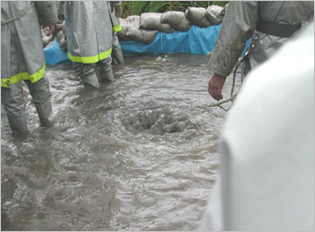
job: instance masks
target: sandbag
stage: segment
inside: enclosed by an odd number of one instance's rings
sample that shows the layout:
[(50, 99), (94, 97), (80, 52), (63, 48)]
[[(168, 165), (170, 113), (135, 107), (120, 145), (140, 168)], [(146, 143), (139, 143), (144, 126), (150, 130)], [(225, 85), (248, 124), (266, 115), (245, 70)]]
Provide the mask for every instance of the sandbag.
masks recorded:
[(163, 13), (161, 17), (161, 23), (165, 23), (169, 24), (173, 28), (180, 31), (187, 31), (191, 28), (192, 24), (186, 17), (184, 12), (178, 11), (168, 11), (164, 13)]
[(126, 18), (129, 24), (129, 26), (134, 26), (139, 27), (140, 20), (140, 16), (136, 15), (133, 15), (129, 16)]
[(67, 49), (66, 32), (65, 21), (63, 21), (63, 22), (55, 24), (55, 31), (53, 32), (53, 36), (59, 44), (62, 51), (66, 51)]
[(67, 51), (67, 41), (64, 33), (61, 29), (56, 35), (56, 40), (59, 44), (60, 45), (60, 49), (63, 51)]
[(120, 41), (129, 41), (131, 40), (126, 34), (128, 27), (128, 23), (127, 19), (121, 18), (120, 18), (121, 30), (117, 32), (117, 35)]
[(41, 27), (41, 36), (44, 37), (45, 37), (49, 30), (49, 27), (44, 27), (46, 28)]
[(118, 33), (117, 31), (117, 35), (120, 41), (128, 41), (132, 40), (131, 38), (126, 35), (126, 33), (129, 27), (132, 27), (139, 28), (140, 16), (136, 15), (131, 15), (133, 16), (129, 16), (125, 19), (121, 18), (119, 19), (121, 24), (122, 30), (121, 29)]
[(49, 35), (51, 36), (44, 36), (42, 37), (43, 47), (44, 48), (54, 40), (54, 39), (53, 35)]
[(170, 33), (174, 31), (170, 24), (165, 23), (161, 23), (161, 19), (162, 13), (142, 13), (140, 16), (140, 29), (151, 30), (156, 30), (167, 33)]
[(154, 41), (155, 36), (158, 32), (158, 30), (144, 30), (139, 28), (140, 20), (140, 16), (134, 15), (133, 16), (129, 16), (125, 19), (120, 18), (120, 22), (122, 27), (122, 31), (117, 32), (117, 35), (120, 41), (128, 41), (132, 40), (148, 44)]
[(149, 44), (153, 42), (155, 38), (155, 35), (160, 31), (156, 30), (146, 30), (134, 27), (130, 26), (132, 27), (128, 27), (126, 34), (129, 37), (133, 40), (147, 44)]
[(43, 45), (43, 48), (45, 48), (49, 43), (53, 41), (53, 39), (52, 35), (50, 36), (46, 36), (47, 32), (48, 34), (49, 29), (48, 27), (42, 28), (41, 26), (41, 33)]
[(207, 11), (205, 8), (201, 7), (188, 7), (185, 12), (185, 14), (186, 18), (190, 21), (195, 25), (199, 27), (203, 28), (207, 27), (211, 25), (210, 21), (206, 18)]
[(224, 15), (222, 15), (222, 10), (223, 12), (224, 7), (219, 6), (215, 5), (208, 6), (206, 16), (209, 21), (210, 21), (212, 25), (217, 25), (222, 23)]

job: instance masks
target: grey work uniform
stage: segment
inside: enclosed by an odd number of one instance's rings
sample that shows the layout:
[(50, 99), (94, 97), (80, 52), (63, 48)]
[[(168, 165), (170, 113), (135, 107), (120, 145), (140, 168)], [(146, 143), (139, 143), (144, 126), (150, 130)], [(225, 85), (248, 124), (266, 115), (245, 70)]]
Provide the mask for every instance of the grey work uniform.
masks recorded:
[(314, 231), (314, 72), (314, 22), (288, 41), (271, 57), (249, 73), (245, 80), (241, 91), (227, 117), (220, 144), (220, 158), (219, 177), (215, 184), (211, 198), (202, 221), (200, 230), (205, 231)]
[(112, 57), (111, 59), (112, 47), (112, 26), (108, 12), (108, 3), (105, 1), (66, 1), (64, 7), (67, 43), (68, 57), (73, 63), (74, 70), (78, 76), (80, 76), (84, 82), (85, 78), (93, 79), (92, 87), (99, 87), (98, 81), (93, 66), (94, 62), (98, 66), (101, 77), (107, 73), (112, 72), (111, 65)]
[(35, 2), (25, 1), (2, 1), (1, 4), (1, 99), (5, 109), (11, 129), (14, 134), (19, 134), (27, 129), (27, 125), (25, 107), (22, 97), (23, 90), (21, 80), (25, 81), (29, 89), (32, 96), (32, 101), (35, 105), (42, 126), (46, 126), (52, 124), (53, 116), (50, 99), (51, 97), (48, 80), (44, 77), (45, 71), (45, 67), (43, 47), (39, 22), (38, 17), (47, 25), (57, 22), (57, 13), (55, 3), (50, 1)]
[(213, 51), (209, 63), (209, 69), (214, 72), (222, 76), (228, 76), (236, 63), (245, 47), (246, 41), (252, 37), (252, 43), (254, 43), (254, 47), (249, 54), (247, 62), (247, 71), (254, 68), (274, 54), (284, 42), (290, 37), (286, 34), (280, 35), (274, 35), (258, 31), (258, 27), (262, 21), (271, 24), (271, 29), (279, 24), (280, 30), (288, 25), (294, 27), (300, 27), (302, 23), (312, 21), (314, 17), (314, 2), (310, 1), (305, 2), (297, 1), (237, 1), (231, 1), (229, 5), (225, 16)]

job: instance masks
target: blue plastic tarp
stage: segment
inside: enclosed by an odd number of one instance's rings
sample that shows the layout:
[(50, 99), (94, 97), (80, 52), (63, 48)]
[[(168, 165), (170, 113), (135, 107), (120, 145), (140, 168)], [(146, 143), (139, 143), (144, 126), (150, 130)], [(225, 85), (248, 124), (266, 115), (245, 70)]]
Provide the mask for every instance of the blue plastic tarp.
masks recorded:
[[(167, 54), (178, 53), (182, 53), (199, 54), (206, 55), (210, 51), (212, 52), (221, 27), (221, 23), (220, 25), (210, 26), (206, 28), (201, 28), (193, 24), (189, 31), (184, 32), (180, 31), (176, 31), (168, 34), (163, 32), (159, 32), (155, 37), (154, 41), (150, 44), (145, 44), (140, 42), (134, 41), (120, 41), (121, 48), (124, 56), (132, 56), (142, 54), (158, 54), (163, 53)], [(61, 50), (58, 42), (55, 39), (52, 43), (45, 47), (44, 51), (45, 55), (45, 63), (53, 65), (69, 60), (68, 57), (67, 52)], [(250, 40), (248, 40), (245, 47), (244, 52), (249, 44)]]
[(62, 63), (66, 61), (70, 61), (68, 57), (68, 56), (67, 52), (61, 50), (59, 43), (56, 41), (56, 37), (53, 42), (46, 46), (44, 49), (45, 63), (50, 65), (54, 65), (60, 63)]
[(124, 56), (131, 56), (136, 54), (147, 53), (156, 54), (165, 53), (169, 54), (174, 53), (182, 53), (201, 54), (206, 55), (210, 51), (212, 51), (216, 40), (218, 36), (221, 26), (221, 25), (210, 26), (206, 28), (201, 28), (197, 26), (193, 25), (188, 31), (184, 32), (180, 31), (176, 31), (168, 34), (163, 32), (159, 32), (155, 37), (154, 41), (150, 44), (144, 44), (140, 42), (134, 41), (120, 41), (120, 45), (121, 45)]

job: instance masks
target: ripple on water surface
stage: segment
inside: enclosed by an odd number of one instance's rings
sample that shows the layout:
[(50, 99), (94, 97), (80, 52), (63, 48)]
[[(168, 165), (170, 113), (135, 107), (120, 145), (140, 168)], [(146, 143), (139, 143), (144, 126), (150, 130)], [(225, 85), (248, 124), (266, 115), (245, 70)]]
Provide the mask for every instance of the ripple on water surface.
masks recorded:
[[(208, 108), (207, 103), (212, 100), (207, 92), (207, 83), (209, 76), (207, 56), (184, 54), (168, 55), (165, 62), (158, 62), (155, 55), (136, 57), (126, 57), (125, 65), (113, 66), (115, 81), (111, 83), (102, 83), (99, 89), (84, 88), (79, 78), (73, 74), (71, 65), (47, 66), (46, 74), (50, 81), (53, 108), (56, 118), (55, 126), (48, 128), (39, 127), (38, 117), (34, 106), (30, 102), (26, 105), (29, 132), (23, 138), (13, 138), (10, 134), (9, 126), (2, 106), (1, 133), (2, 172), (1, 177), (2, 229), (7, 230), (194, 230), (198, 227), (217, 176), (218, 160), (217, 145), (226, 113), (220, 108)], [(24, 84), (25, 101), (29, 102), (30, 96)], [(229, 89), (224, 89), (224, 94), (229, 95)]]

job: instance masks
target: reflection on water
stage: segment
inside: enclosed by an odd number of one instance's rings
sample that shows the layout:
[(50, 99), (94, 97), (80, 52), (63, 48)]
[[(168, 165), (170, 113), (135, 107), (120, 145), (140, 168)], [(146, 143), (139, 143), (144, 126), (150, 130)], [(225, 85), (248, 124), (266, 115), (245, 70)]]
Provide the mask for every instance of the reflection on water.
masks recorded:
[[(40, 128), (35, 108), (29, 101), (30, 96), (25, 87), (25, 96), (29, 133), (21, 138), (13, 138), (3, 108), (1, 112), (1, 181), (2, 229), (7, 230), (197, 230), (217, 176), (218, 162), (217, 147), (226, 112), (219, 108), (208, 108), (207, 103), (213, 101), (207, 91), (209, 72), (207, 68), (208, 57), (199, 55), (177, 54), (168, 56), (165, 62), (156, 61), (157, 56), (126, 57), (124, 65), (114, 67), (115, 82), (109, 83), (102, 83), (100, 89), (84, 88), (80, 80), (73, 74), (71, 65), (48, 66), (46, 74), (50, 81), (53, 108), (56, 118), (55, 126), (48, 128)], [(225, 89), (224, 94), (229, 96), (229, 89)]]

